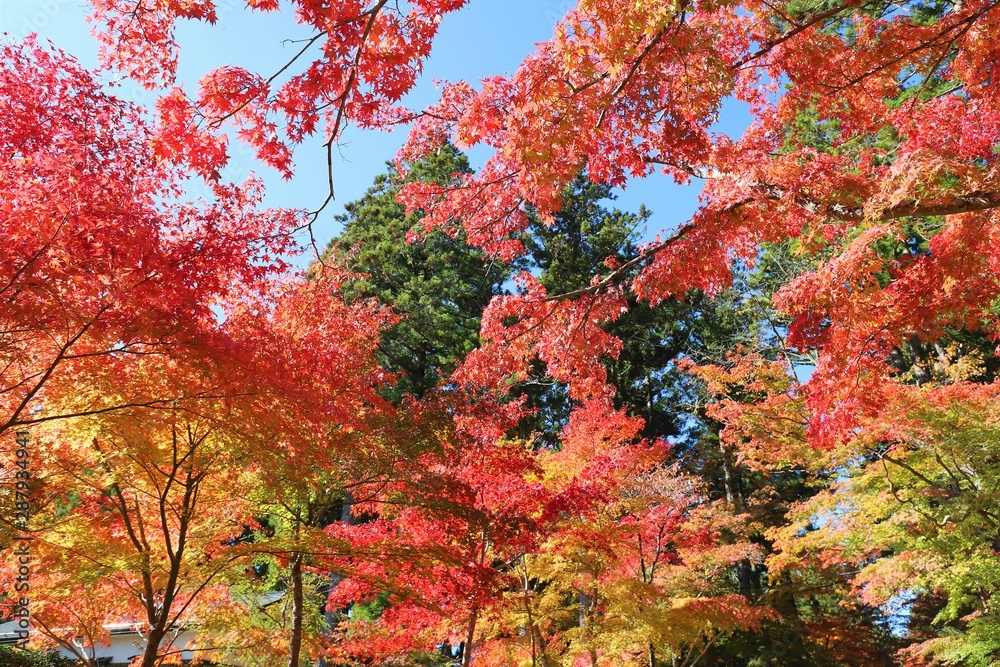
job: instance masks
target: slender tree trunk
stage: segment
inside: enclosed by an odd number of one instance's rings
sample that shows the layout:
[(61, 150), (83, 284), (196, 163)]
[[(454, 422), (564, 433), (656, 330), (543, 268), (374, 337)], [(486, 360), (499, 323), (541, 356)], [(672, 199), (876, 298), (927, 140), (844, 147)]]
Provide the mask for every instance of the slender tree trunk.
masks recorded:
[(464, 648), (462, 655), (462, 667), (468, 667), (471, 661), (473, 643), (478, 615), (478, 607), (473, 607), (468, 621), (466, 638)]
[(656, 667), (656, 661), (655, 648), (651, 642), (648, 646), (648, 667)]
[[(724, 484), (727, 503), (737, 512), (742, 511), (743, 507), (742, 487), (739, 470), (730, 459), (730, 454), (720, 439), (719, 449), (721, 458)], [(740, 594), (749, 600), (752, 596), (755, 572), (752, 565), (748, 559), (743, 559), (736, 564), (736, 571)]]
[(540, 631), (537, 626), (533, 617), (529, 595), (530, 579), (525, 558), (522, 554), (523, 578), (523, 596), (524, 606), (528, 622), (528, 631), (530, 639), (532, 651), (532, 666), (536, 667), (537, 663), (537, 658), (540, 657), (542, 667), (551, 667), (551, 663), (547, 655), (545, 648), (545, 643)]
[(552, 663), (547, 653), (544, 640), (538, 627), (534, 623), (531, 627), (531, 631), (539, 650), (539, 656), (541, 660), (542, 667), (553, 667)]
[[(193, 492), (189, 477), (189, 484), (185, 492), (182, 508), (183, 512), (178, 531), (177, 546), (170, 558), (170, 569), (165, 583), (162, 604), (158, 612), (153, 605), (147, 606), (150, 629), (141, 667), (156, 667), (160, 646), (164, 638), (171, 629), (171, 611), (178, 587), (177, 583), (180, 573), (186, 542), (189, 519), (188, 508), (194, 507), (191, 501)], [(152, 576), (148, 571), (143, 573), (144, 590), (148, 592), (153, 589)]]
[(578, 589), (578, 600), (580, 608), (579, 617), (579, 624), (584, 633), (588, 646), (588, 654), (590, 658), (591, 667), (597, 667), (597, 654), (593, 642), (594, 638), (590, 618), (591, 611), (593, 606), (593, 601), (592, 597), (582, 590)]
[[(150, 564), (150, 550), (145, 534), (138, 503), (135, 504), (136, 516), (133, 523), (125, 497), (117, 483), (112, 487), (115, 491), (119, 509), (129, 537), (141, 558), (142, 568), (143, 595), (146, 611), (146, 620), (150, 629), (140, 667), (156, 667), (160, 645), (172, 626), (171, 610), (179, 589), (178, 582), (184, 558), (188, 530), (197, 505), (198, 490), (206, 472), (195, 473), (190, 468), (182, 469), (174, 465), (159, 497), (161, 528), (167, 537), (166, 546), (170, 566), (166, 581), (162, 588), (163, 597), (158, 609), (154, 599), (154, 586)], [(166, 517), (167, 506), (171, 504), (168, 498), (170, 485), (175, 483), (185, 490), (176, 511), (179, 517), (176, 535), (176, 546), (171, 546), (170, 527)], [(188, 430), (189, 447), (185, 458), (193, 454), (196, 447), (208, 437), (207, 433), (195, 442)], [(173, 436), (174, 461), (178, 460), (178, 436), (175, 428)], [(100, 451), (96, 437), (93, 445)]]
[(522, 554), (522, 564), (524, 564), (525, 573), (523, 581), (523, 597), (528, 624), (528, 633), (531, 649), (531, 653), (532, 667), (537, 667), (537, 647), (535, 627), (529, 596), (529, 582), (527, 572), (527, 567), (524, 563), (524, 557)]
[(303, 627), (304, 605), (302, 571), (302, 554), (296, 554), (291, 561), (290, 575), (292, 587), (292, 633), (290, 645), (289, 667), (299, 667)]

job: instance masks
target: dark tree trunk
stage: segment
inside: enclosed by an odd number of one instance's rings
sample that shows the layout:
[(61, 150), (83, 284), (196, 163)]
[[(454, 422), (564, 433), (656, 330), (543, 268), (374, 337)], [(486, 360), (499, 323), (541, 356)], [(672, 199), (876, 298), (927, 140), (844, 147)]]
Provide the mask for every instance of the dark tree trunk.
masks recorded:
[[(742, 511), (743, 507), (742, 485), (738, 468), (731, 459), (730, 455), (724, 444), (720, 441), (719, 449), (721, 460), (725, 493), (727, 503), (737, 512)], [(743, 559), (736, 564), (736, 571), (740, 594), (749, 599), (753, 596), (754, 589), (759, 587), (759, 574), (751, 562), (747, 559)]]
[(155, 667), (157, 660), (160, 645), (166, 633), (162, 628), (152, 628), (147, 639), (147, 644), (143, 654), (141, 667)]
[(292, 634), (290, 645), (289, 667), (299, 667), (303, 627), (304, 603), (302, 573), (302, 554), (296, 554), (291, 561), (290, 575), (292, 587)]
[(472, 653), (472, 649), (475, 632), (478, 616), (478, 608), (474, 607), (471, 611), (467, 627), (466, 642), (465, 640), (464, 649), (462, 653), (462, 667), (468, 667), (471, 661)]

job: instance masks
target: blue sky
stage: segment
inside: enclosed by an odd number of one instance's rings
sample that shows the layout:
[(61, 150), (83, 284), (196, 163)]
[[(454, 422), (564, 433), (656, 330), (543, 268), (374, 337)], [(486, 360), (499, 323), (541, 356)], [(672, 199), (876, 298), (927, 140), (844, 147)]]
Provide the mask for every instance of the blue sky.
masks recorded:
[[(417, 108), (436, 101), (434, 79), (478, 81), (487, 75), (512, 73), (537, 42), (549, 39), (557, 19), (573, 4), (570, 0), (474, 0), (464, 9), (445, 17), (431, 55), (416, 89), (403, 101)], [(193, 89), (201, 75), (215, 67), (225, 64), (241, 65), (269, 76), (294, 53), (295, 46), (281, 42), (304, 35), (288, 10), (279, 14), (258, 15), (245, 11), (243, 0), (217, 0), (220, 21), (214, 26), (185, 21), (177, 31), (181, 47), (180, 76), (185, 86)], [(84, 0), (0, 0), (0, 30), (17, 39), (33, 31), (91, 66), (96, 65), (97, 46), (85, 21), (89, 8)], [(340, 229), (332, 217), (364, 192), (404, 140), (404, 130), (388, 133), (351, 129), (346, 132), (334, 165), (336, 200), (314, 227), (319, 242), (323, 244)], [(268, 205), (313, 208), (322, 203), (327, 189), (325, 155), (318, 137), (296, 150), (296, 176), (288, 183), (255, 161), (251, 154), (234, 144), (233, 177), (240, 177), (252, 169), (266, 180)], [(648, 178), (630, 182), (617, 201), (618, 208), (635, 211), (643, 202), (653, 213), (647, 234), (651, 238), (658, 231), (673, 228), (687, 219), (696, 208), (699, 184), (682, 188), (658, 173)], [(732, 103), (725, 107), (717, 129), (737, 136), (750, 120), (740, 104)], [(142, 103), (152, 102), (151, 95), (133, 86), (125, 86), (126, 96)], [(470, 156), (475, 167), (486, 154), (478, 150)]]

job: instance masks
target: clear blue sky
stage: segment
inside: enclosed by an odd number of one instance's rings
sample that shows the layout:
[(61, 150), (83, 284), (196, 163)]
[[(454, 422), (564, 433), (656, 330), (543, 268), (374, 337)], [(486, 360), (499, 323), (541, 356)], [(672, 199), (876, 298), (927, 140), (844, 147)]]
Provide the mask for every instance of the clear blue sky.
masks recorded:
[[(557, 20), (573, 2), (569, 0), (474, 0), (463, 10), (446, 16), (419, 85), (404, 102), (419, 108), (437, 99), (432, 79), (466, 80), (477, 84), (486, 75), (512, 73), (526, 54), (534, 50), (534, 44), (549, 38)], [(217, 0), (220, 20), (214, 27), (185, 21), (177, 34), (181, 49), (180, 76), (185, 85), (192, 90), (203, 73), (221, 64), (235, 64), (269, 75), (294, 52), (294, 45), (282, 45), (282, 40), (304, 36), (289, 13), (263, 15), (247, 13), (244, 0)], [(96, 65), (97, 46), (85, 21), (89, 8), (84, 0), (0, 0), (0, 30), (17, 39), (33, 31), (91, 66)], [(332, 217), (342, 210), (343, 204), (360, 196), (403, 142), (405, 133), (362, 132), (354, 129), (348, 131), (334, 166), (337, 199), (315, 226), (318, 242), (324, 243), (339, 230)], [(288, 183), (258, 163), (234, 143), (234, 176), (252, 169), (266, 180), (268, 205), (314, 208), (326, 197), (326, 157), (318, 137), (296, 150), (296, 176)], [(616, 204), (620, 209), (635, 210), (643, 202), (653, 213), (647, 235), (682, 224), (696, 208), (699, 185), (680, 188), (662, 174), (629, 183)], [(737, 136), (750, 120), (741, 105), (727, 104), (717, 129)], [(143, 103), (153, 101), (148, 93), (128, 85), (128, 96)], [(486, 155), (478, 151), (471, 156), (475, 167)]]

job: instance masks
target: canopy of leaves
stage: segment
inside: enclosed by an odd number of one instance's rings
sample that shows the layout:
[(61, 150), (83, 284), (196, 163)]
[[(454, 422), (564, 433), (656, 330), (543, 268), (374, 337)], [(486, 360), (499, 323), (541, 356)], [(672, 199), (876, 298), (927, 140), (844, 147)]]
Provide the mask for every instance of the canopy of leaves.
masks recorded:
[[(997, 662), (997, 459), (1000, 137), (1000, 5), (994, 0), (948, 2), (578, 1), (513, 74), (442, 85), (439, 100), (423, 111), (404, 108), (444, 17), (466, 4), (463, 0), (249, 1), (247, 12), (293, 11), (311, 35), (290, 60), (263, 74), (228, 65), (206, 74), (196, 92), (175, 85), (178, 20), (216, 21), (214, 0), (93, 0), (103, 63), (158, 91), (155, 126), (63, 54), (29, 43), (3, 47), (0, 105), (0, 217), (6, 253), (1, 259), (0, 428), (36, 427), (44, 466), (33, 487), (50, 575), (50, 642), (79, 625), (97, 642), (108, 615), (129, 612), (149, 639), (143, 667), (166, 657), (166, 630), (203, 596), (205, 609), (240, 618), (233, 565), (265, 558), (292, 583), (292, 620), (255, 626), (247, 638), (263, 647), (268, 627), (283, 631), (270, 650), (297, 666), (303, 644), (302, 577), (341, 577), (329, 593), (335, 609), (387, 596), (380, 614), (313, 625), (306, 653), (368, 664), (431, 652), (436, 641), (466, 640), (465, 663), (619, 663), (850, 664), (849, 646), (871, 664), (896, 662), (989, 665)], [(314, 282), (283, 274), (301, 213), (261, 210), (260, 182), (231, 185), (223, 179), (231, 130), (287, 177), (293, 145), (318, 132), (329, 155), (347, 125), (411, 131), (391, 173), (347, 213), (345, 239), (329, 252), (350, 270), (317, 267)], [(659, 172), (680, 182), (704, 180), (699, 210), (651, 244), (637, 244), (633, 228), (645, 219), (600, 207), (608, 188)], [(744, 101), (754, 120), (739, 137), (716, 132), (724, 102)], [(107, 546), (94, 567), (66, 568), (71, 553), (100, 529)], [(313, 520), (350, 489), (356, 520), (319, 528)], [(285, 518), (293, 530), (244, 541), (257, 511)], [(127, 595), (66, 596), (59, 592), (94, 585), (105, 570)], [(487, 149), (475, 174), (449, 144)], [(798, 646), (781, 656), (749, 646), (777, 636)], [(208, 185), (204, 201), (185, 197), (192, 177)], [(674, 449), (656, 438), (684, 430), (689, 437)], [(678, 381), (680, 365), (699, 378)]]

